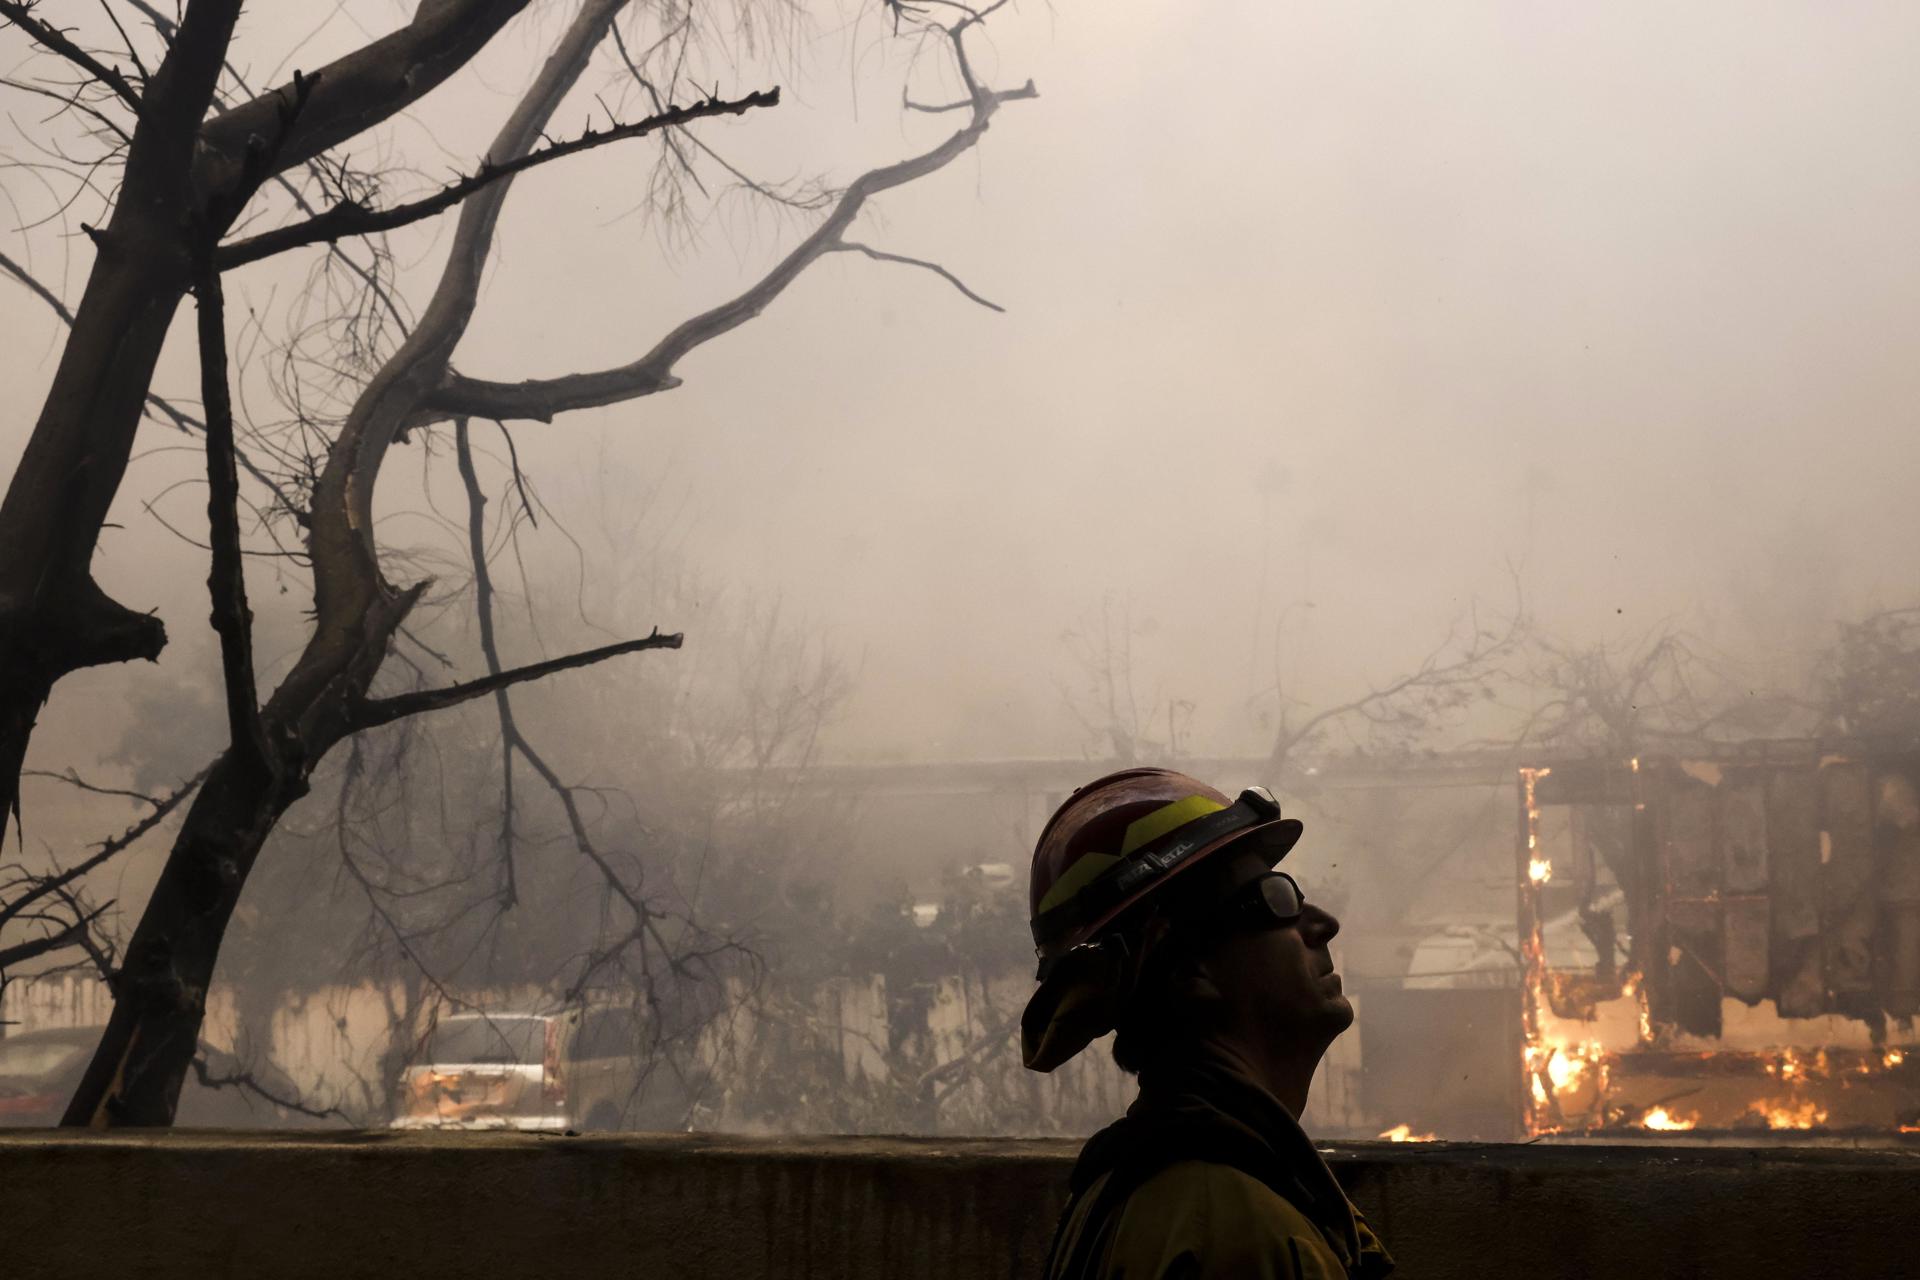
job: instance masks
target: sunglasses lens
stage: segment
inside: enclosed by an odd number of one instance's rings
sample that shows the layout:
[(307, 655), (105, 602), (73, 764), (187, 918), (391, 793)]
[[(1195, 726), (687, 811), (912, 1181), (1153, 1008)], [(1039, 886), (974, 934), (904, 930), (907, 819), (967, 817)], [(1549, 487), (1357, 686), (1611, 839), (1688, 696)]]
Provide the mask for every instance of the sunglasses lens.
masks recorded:
[(1293, 881), (1285, 875), (1275, 874), (1261, 880), (1262, 893), (1269, 908), (1278, 919), (1292, 919), (1302, 914), (1303, 908), (1302, 895)]

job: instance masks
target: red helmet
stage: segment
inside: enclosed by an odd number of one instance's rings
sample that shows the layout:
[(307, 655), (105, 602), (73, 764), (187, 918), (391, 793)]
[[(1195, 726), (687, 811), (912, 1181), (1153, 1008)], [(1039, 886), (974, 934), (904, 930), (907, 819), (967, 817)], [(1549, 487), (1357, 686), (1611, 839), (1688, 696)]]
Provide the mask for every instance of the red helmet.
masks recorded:
[(1135, 768), (1107, 775), (1077, 790), (1053, 815), (1036, 844), (1031, 871), (1031, 925), (1042, 984), (1023, 1017), (1023, 1053), (1028, 1066), (1048, 1072), (1108, 1029), (1138, 974), (1139, 957), (1113, 945), (1112, 925), (1127, 911), (1161, 889), (1171, 878), (1226, 848), (1248, 842), (1272, 865), (1281, 860), (1301, 837), (1302, 824), (1281, 817), (1279, 805), (1264, 788), (1248, 788), (1235, 800), (1189, 776), (1161, 768)]
[(1032, 934), (1044, 970), (1052, 959), (1094, 938), (1129, 908), (1163, 887), (1173, 876), (1229, 845), (1254, 837), (1271, 865), (1279, 862), (1301, 837), (1301, 823), (1281, 817), (1279, 805), (1263, 787), (1244, 790), (1237, 801), (1189, 776), (1161, 768), (1135, 768), (1109, 774), (1077, 790), (1053, 815), (1039, 837), (1032, 860), (1030, 896)]

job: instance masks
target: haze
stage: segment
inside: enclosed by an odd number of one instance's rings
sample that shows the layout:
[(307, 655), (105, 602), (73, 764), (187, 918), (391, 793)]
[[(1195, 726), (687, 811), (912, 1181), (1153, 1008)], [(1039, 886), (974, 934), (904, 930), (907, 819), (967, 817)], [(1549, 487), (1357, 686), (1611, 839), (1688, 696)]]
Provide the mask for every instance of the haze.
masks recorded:
[[(860, 236), (880, 248), (937, 260), (1007, 313), (978, 308), (931, 275), (846, 256), (814, 270), (759, 320), (686, 361), (684, 387), (638, 404), (514, 428), (523, 463), (554, 507), (592, 530), (605, 484), (657, 485), (659, 512), (713, 591), (782, 602), (858, 667), (851, 699), (823, 745), (833, 758), (929, 760), (1078, 754), (1089, 749), (1059, 690), (1078, 677), (1063, 634), (1107, 606), (1132, 618), (1139, 686), (1195, 703), (1188, 747), (1206, 753), (1262, 748), (1248, 700), (1273, 678), (1276, 615), (1297, 601), (1281, 644), (1301, 697), (1327, 697), (1393, 674), (1431, 647), (1469, 600), (1508, 604), (1511, 565), (1544, 627), (1590, 641), (1678, 617), (1723, 648), (1770, 661), (1823, 644), (1836, 617), (1912, 594), (1906, 551), (1920, 540), (1910, 408), (1915, 401), (1920, 204), (1920, 13), (1905, 5), (1530, 4), (1026, 5), (994, 21), (988, 70), (1002, 84), (1034, 79), (1042, 97), (1006, 109), (978, 151), (931, 180), (888, 196)], [(462, 370), (510, 379), (614, 361), (762, 268), (799, 230), (731, 205), (672, 255), (638, 215), (650, 154), (636, 150), (552, 166), (518, 185)], [(817, 16), (793, 66), (742, 65), (727, 91), (782, 84), (782, 107), (703, 132), (752, 173), (846, 176), (948, 126), (899, 111), (872, 12)], [(167, 616), (175, 638), (158, 667), (99, 669), (61, 684), (34, 750), (43, 768), (107, 755), (87, 713), (159, 680), (216, 679), (200, 553), (165, 534), (139, 503), (199, 465), (190, 451), (137, 460), (96, 568), (109, 593)], [(437, 179), (475, 154), (532, 69), (537, 39), (501, 40), (464, 76), (392, 131), (392, 147)], [(62, 331), (36, 298), (7, 287), (0, 457), (17, 458), (52, 369)], [(315, 26), (311, 8), (282, 1), (249, 6), (241, 41), (261, 77)], [(393, 24), (402, 5), (360, 2), (327, 19), (296, 61), (306, 66)], [(240, 272), (229, 306), (281, 307), (303, 268)], [(39, 266), (77, 290), (91, 247), (62, 245), (44, 228), (28, 234)], [(158, 388), (192, 397), (190, 310), (184, 309)], [(395, 240), (411, 281), (431, 280), (445, 228)], [(548, 530), (531, 552), (563, 596), (573, 552)], [(189, 487), (160, 502), (181, 529), (205, 528), (201, 494)], [(409, 458), (390, 468), (382, 508), (418, 507)], [(275, 600), (268, 568), (254, 597), (265, 617), (305, 602), (299, 588)], [(8, 177), (22, 219), (44, 212), (45, 194)], [(698, 615), (651, 621), (702, 642)]]

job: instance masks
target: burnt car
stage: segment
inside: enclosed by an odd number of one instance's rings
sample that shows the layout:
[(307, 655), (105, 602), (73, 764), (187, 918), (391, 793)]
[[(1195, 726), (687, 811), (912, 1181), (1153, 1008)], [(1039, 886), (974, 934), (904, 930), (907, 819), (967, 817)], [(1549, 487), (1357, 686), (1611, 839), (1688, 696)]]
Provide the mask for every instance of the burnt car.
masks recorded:
[[(57, 1127), (105, 1028), (97, 1025), (20, 1033), (0, 1038), (0, 1127)], [(227, 1128), (268, 1128), (295, 1127), (310, 1123), (307, 1117), (238, 1084), (213, 1087), (201, 1084), (198, 1073), (190, 1071), (182, 1089), (175, 1118), (176, 1127)], [(202, 1043), (197, 1053), (211, 1080), (231, 1079), (245, 1073), (278, 1099), (297, 1099), (297, 1088), (281, 1071), (262, 1065), (244, 1067), (234, 1056)]]
[(600, 1005), (554, 1013), (513, 1012), (457, 1014), (441, 1019), (425, 1042), (420, 1060), (407, 1068), (400, 1083), (398, 1113), (391, 1125), (404, 1129), (506, 1129), (555, 1132), (595, 1130), (683, 1128), (693, 1092), (672, 1073), (650, 1071), (642, 1021), (630, 1005)]

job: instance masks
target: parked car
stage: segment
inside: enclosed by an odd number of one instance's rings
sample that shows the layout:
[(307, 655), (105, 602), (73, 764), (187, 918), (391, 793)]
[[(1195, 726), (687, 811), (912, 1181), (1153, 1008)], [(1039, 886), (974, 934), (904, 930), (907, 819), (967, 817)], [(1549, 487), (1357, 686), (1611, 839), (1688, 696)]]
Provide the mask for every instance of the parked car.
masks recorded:
[[(97, 1025), (20, 1033), (0, 1037), (0, 1127), (57, 1127), (105, 1028)], [(309, 1124), (308, 1118), (264, 1098), (254, 1091), (237, 1086), (206, 1087), (191, 1070), (182, 1089), (175, 1117), (176, 1127), (237, 1128), (276, 1128)], [(198, 1051), (213, 1079), (229, 1078), (245, 1072), (278, 1098), (297, 1099), (297, 1088), (283, 1073), (265, 1065), (244, 1067), (237, 1059), (202, 1042)]]
[(668, 1070), (649, 1073), (643, 1023), (630, 1005), (599, 1005), (557, 1013), (512, 1012), (455, 1014), (440, 1020), (427, 1041), (422, 1060), (406, 1068), (399, 1091), (400, 1105), (392, 1127), (407, 1129), (509, 1129), (539, 1131), (594, 1131), (682, 1127), (692, 1093)]

